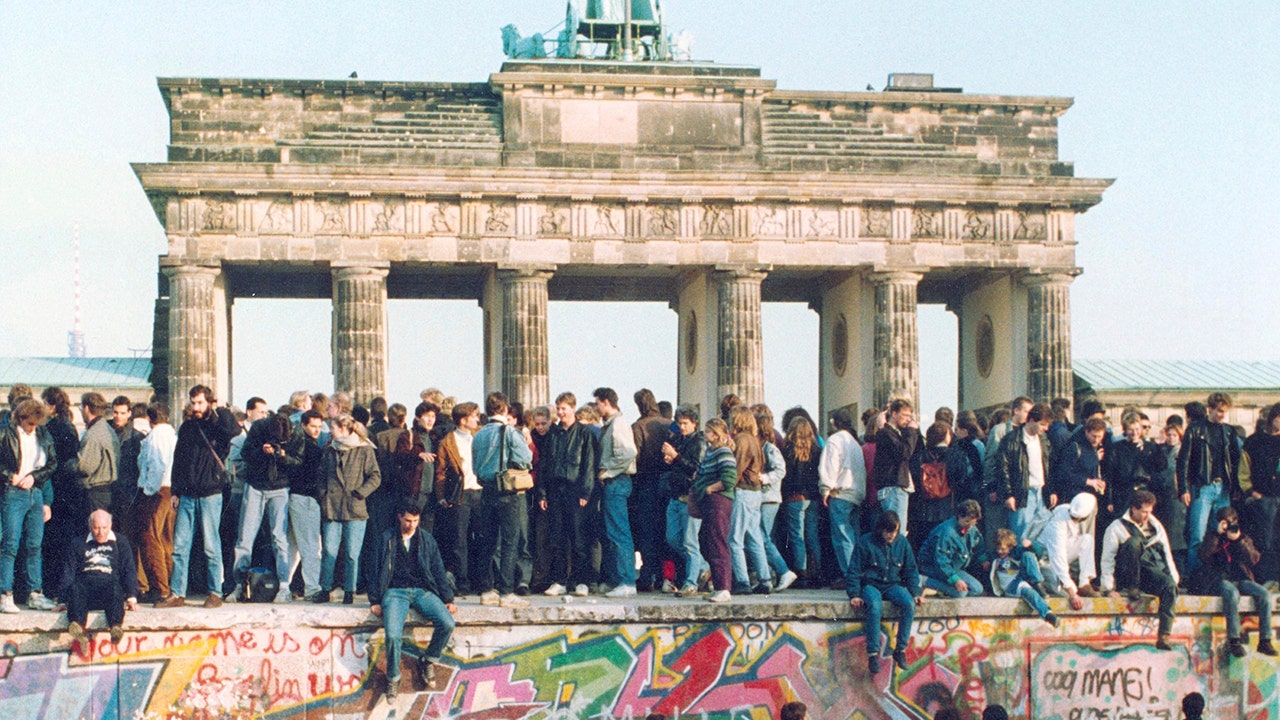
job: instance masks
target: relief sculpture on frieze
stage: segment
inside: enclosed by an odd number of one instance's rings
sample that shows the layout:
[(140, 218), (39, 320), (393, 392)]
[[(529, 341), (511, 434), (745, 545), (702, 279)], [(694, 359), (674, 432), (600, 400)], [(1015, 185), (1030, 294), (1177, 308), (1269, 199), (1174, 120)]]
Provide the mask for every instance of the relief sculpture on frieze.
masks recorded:
[(827, 211), (820, 208), (810, 208), (805, 236), (821, 238), (836, 237), (838, 226), (834, 211)]
[(205, 201), (205, 207), (202, 217), (202, 229), (206, 231), (235, 231), (235, 206), (218, 197), (207, 197)]
[(496, 202), (492, 202), (488, 205), (487, 214), (484, 226), (485, 233), (490, 234), (504, 234), (510, 232), (511, 221), (510, 208), (504, 203)]
[(649, 208), (648, 223), (648, 235), (662, 237), (670, 237), (676, 235), (678, 231), (677, 214), (675, 208), (668, 205), (660, 205)]
[(538, 223), (538, 236), (555, 236), (561, 237), (569, 235), (569, 211), (567, 206), (562, 204), (553, 204), (545, 207)]
[(864, 235), (867, 237), (879, 238), (888, 237), (890, 232), (890, 211), (886, 208), (873, 206), (868, 208), (864, 214)]
[(1014, 232), (1014, 238), (1020, 240), (1043, 240), (1046, 236), (1046, 224), (1043, 216), (1037, 213), (1029, 213), (1021, 210), (1017, 215), (1017, 226)]
[(257, 232), (263, 234), (288, 234), (293, 232), (293, 204), (290, 198), (279, 198), (271, 201), (264, 215), (257, 228)]
[(316, 203), (322, 217), (322, 222), (318, 232), (329, 234), (340, 234), (348, 232), (345, 218), (347, 206), (347, 202), (340, 200), (335, 200)]
[(912, 236), (918, 238), (923, 238), (927, 239), (937, 237), (940, 224), (938, 212), (931, 210), (917, 207), (913, 209), (913, 221)]
[(699, 233), (704, 236), (723, 237), (732, 235), (732, 216), (728, 206), (716, 204), (709, 204), (705, 206)]
[(785, 211), (776, 206), (770, 205), (759, 207), (759, 220), (756, 227), (756, 235), (767, 237), (782, 237), (786, 235), (786, 216)]
[(379, 233), (398, 233), (403, 231), (403, 203), (391, 201), (382, 205), (381, 211), (374, 217), (374, 232)]
[(981, 240), (987, 238), (991, 230), (991, 222), (976, 211), (971, 209), (966, 215), (964, 224), (961, 229), (965, 238), (972, 240)]

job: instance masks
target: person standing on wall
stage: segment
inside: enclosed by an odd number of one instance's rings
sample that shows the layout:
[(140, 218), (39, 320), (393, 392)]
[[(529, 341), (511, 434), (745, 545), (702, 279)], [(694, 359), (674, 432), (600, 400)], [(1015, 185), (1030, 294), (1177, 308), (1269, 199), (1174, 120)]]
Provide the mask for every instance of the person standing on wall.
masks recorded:
[(3, 521), (0, 525), (0, 613), (20, 613), (13, 596), (15, 567), (19, 546), (24, 545), (26, 552), (26, 578), (30, 591), (27, 605), (34, 610), (52, 610), (56, 605), (43, 594), (43, 561), (42, 548), (45, 522), (50, 508), (44, 504), (44, 487), (59, 465), (53, 438), (43, 425), (45, 409), (40, 401), (26, 397), (11, 411), (9, 427), (0, 432), (0, 473), (2, 493)]
[(207, 596), (204, 605), (207, 609), (222, 606), (223, 574), (223, 559), (220, 529), (224, 491), (227, 483), (225, 468), (231, 439), (242, 431), (235, 417), (227, 408), (218, 406), (213, 390), (203, 384), (190, 388), (186, 417), (178, 431), (171, 477), (172, 502), (176, 511), (174, 535), (173, 571), (169, 596), (158, 601), (155, 608), (184, 607), (188, 581), (188, 567), (197, 518), (199, 519), (207, 565)]
[(592, 392), (604, 422), (601, 433), (599, 464), (597, 479), (603, 487), (602, 498), (602, 512), (604, 516), (606, 556), (608, 560), (602, 561), (602, 576), (613, 587), (605, 593), (609, 597), (628, 597), (636, 595), (636, 573), (632, 535), (628, 511), (628, 501), (632, 492), (632, 478), (636, 471), (637, 450), (634, 435), (623, 419), (616, 392), (612, 388), (602, 387)]

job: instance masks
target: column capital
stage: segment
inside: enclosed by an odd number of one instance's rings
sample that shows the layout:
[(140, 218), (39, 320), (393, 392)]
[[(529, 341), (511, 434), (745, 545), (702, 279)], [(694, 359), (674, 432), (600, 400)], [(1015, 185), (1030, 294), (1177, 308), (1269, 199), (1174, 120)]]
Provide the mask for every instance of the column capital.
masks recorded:
[(557, 268), (553, 265), (499, 265), (496, 270), (498, 278), (504, 281), (515, 280), (523, 278), (549, 280), (554, 274)]
[(867, 277), (872, 283), (879, 284), (909, 284), (916, 285), (924, 278), (924, 273), (908, 270), (890, 270), (888, 271), (879, 271), (870, 273)]
[(389, 262), (352, 262), (340, 261), (330, 263), (331, 272), (335, 279), (350, 279), (365, 276), (377, 279), (385, 279), (389, 273)]
[(207, 275), (214, 277), (220, 274), (222, 269), (220, 265), (184, 264), (161, 264), (161, 271), (169, 278), (173, 278), (185, 275)]
[(1078, 267), (1066, 270), (1027, 273), (1019, 277), (1019, 282), (1026, 287), (1049, 285), (1070, 285), (1081, 271)]
[(754, 280), (763, 281), (768, 275), (770, 268), (755, 266), (757, 267), (725, 265), (718, 265), (714, 267), (713, 274), (717, 279), (731, 279)]

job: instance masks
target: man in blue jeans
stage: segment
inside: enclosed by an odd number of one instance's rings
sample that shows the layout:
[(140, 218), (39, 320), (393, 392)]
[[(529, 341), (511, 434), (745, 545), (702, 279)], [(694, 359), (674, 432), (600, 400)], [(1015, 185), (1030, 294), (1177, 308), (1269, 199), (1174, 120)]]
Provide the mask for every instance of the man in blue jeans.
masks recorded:
[(880, 652), (882, 605), (886, 599), (899, 610), (899, 620), (892, 657), (896, 667), (906, 669), (907, 664), (905, 651), (914, 617), (914, 606), (922, 604), (920, 578), (910, 545), (900, 533), (900, 520), (894, 511), (886, 510), (881, 513), (875, 530), (860, 537), (852, 554), (846, 577), (846, 589), (852, 609), (865, 609), (864, 630), (866, 634), (869, 674), (874, 675), (880, 671)]
[(479, 539), (479, 575), (471, 579), (481, 591), (481, 604), (508, 607), (527, 607), (529, 602), (515, 592), (522, 585), (527, 586), (529, 578), (524, 577), (518, 562), (523, 542), (528, 536), (528, 516), (526, 491), (505, 491), (500, 484), (501, 475), (509, 468), (530, 469), (532, 462), (532, 451), (527, 436), (510, 426), (509, 405), (506, 396), (500, 392), (492, 392), (486, 397), (485, 406), (489, 421), (474, 437), (471, 448), (473, 469), (481, 487)]
[(1188, 546), (1187, 569), (1195, 569), (1201, 565), (1199, 551), (1212, 517), (1223, 508), (1230, 506), (1240, 493), (1238, 475), (1241, 453), (1241, 445), (1234, 429), (1224, 422), (1233, 404), (1232, 399), (1227, 393), (1215, 392), (1207, 397), (1207, 418), (1192, 422), (1185, 435), (1177, 458), (1177, 475), (1182, 502), (1189, 506), (1187, 522)]
[(220, 527), (224, 490), (226, 486), (225, 464), (230, 448), (230, 440), (243, 430), (234, 417), (225, 407), (218, 407), (213, 391), (205, 385), (195, 385), (189, 392), (189, 414), (178, 430), (171, 477), (172, 502), (176, 511), (172, 573), (169, 596), (158, 601), (155, 608), (184, 607), (187, 588), (189, 558), (198, 516), (207, 562), (207, 597), (203, 607), (214, 608), (222, 606), (223, 565)]
[(600, 441), (600, 456), (597, 477), (602, 486), (602, 510), (604, 517), (606, 561), (602, 561), (602, 576), (614, 587), (605, 594), (609, 597), (630, 597), (636, 594), (636, 572), (633, 543), (628, 508), (628, 500), (632, 491), (632, 477), (636, 471), (637, 450), (632, 429), (622, 418), (616, 392), (612, 388), (602, 387), (592, 392), (604, 421)]
[(967, 568), (976, 560), (982, 560), (984, 571), (989, 570), (990, 565), (985, 560), (985, 547), (981, 532), (976, 526), (982, 515), (981, 506), (975, 500), (965, 500), (957, 506), (953, 517), (935, 527), (927, 537), (920, 551), (918, 566), (926, 587), (936, 590), (944, 596), (953, 598), (982, 595), (984, 590), (981, 581), (968, 572)]
[(385, 530), (375, 550), (374, 576), (370, 578), (368, 594), (372, 613), (383, 620), (386, 648), (387, 701), (394, 702), (397, 697), (401, 675), (402, 634), (410, 609), (416, 610), (433, 628), (432, 638), (425, 651), (420, 651), (417, 665), (422, 682), (429, 687), (435, 682), (435, 665), (439, 662), (455, 628), (452, 615), (456, 610), (453, 593), (437, 544), (432, 536), (419, 527), (421, 509), (411, 499), (401, 497), (396, 508), (398, 526)]

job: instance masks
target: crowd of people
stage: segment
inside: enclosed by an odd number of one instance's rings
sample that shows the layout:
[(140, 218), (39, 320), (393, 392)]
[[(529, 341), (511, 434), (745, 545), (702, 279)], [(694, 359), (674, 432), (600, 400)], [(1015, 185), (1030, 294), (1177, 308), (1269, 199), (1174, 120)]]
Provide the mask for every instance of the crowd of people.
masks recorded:
[(1086, 401), (1074, 423), (1069, 400), (1040, 405), (1022, 397), (988, 417), (941, 408), (923, 430), (909, 399), (854, 415), (846, 408), (832, 412), (824, 429), (800, 406), (781, 413), (727, 395), (713, 418), (690, 406), (672, 407), (644, 389), (633, 393), (634, 420), (612, 388), (597, 388), (586, 403), (565, 391), (550, 405), (526, 409), (493, 391), (480, 407), (428, 388), (413, 409), (375, 397), (365, 409), (344, 393), (295, 392), (279, 409), (254, 396), (239, 410), (224, 406), (205, 385), (189, 388), (176, 431), (166, 403), (136, 404), (90, 392), (79, 398), (83, 433), (76, 432), (70, 397), (54, 386), (39, 394), (16, 384), (1, 422), (0, 465), (6, 478), (0, 515), (0, 613), (19, 613), (18, 596), (34, 611), (68, 607), (73, 635), (83, 634), (86, 604), (105, 604), (113, 636), (118, 637), (124, 607), (184, 608), (189, 594), (216, 608), (226, 600), (278, 602), (353, 602), (360, 592), (388, 626), (388, 652), (399, 669), (399, 635), (411, 607), (436, 626), (435, 638), (419, 660), (426, 675), (449, 639), (456, 598), (475, 595), (483, 606), (527, 607), (530, 594), (625, 597), (652, 592), (724, 603), (737, 594), (769, 594), (795, 587), (840, 588), (867, 619), (868, 672), (880, 672), (880, 618), (884, 601), (899, 608), (899, 629), (889, 657), (902, 668), (914, 609), (928, 593), (950, 598), (988, 594), (1021, 598), (1046, 623), (1060, 624), (1045, 598), (1062, 596), (1073, 611), (1094, 594), (1158, 597), (1157, 647), (1169, 648), (1175, 600), (1180, 591), (1222, 596), (1230, 656), (1245, 655), (1238, 609), (1241, 594), (1252, 596), (1260, 617), (1257, 651), (1272, 656), (1270, 612), (1280, 568), (1276, 521), (1280, 500), (1280, 404), (1264, 411), (1252, 435), (1225, 423), (1232, 398), (1216, 392), (1157, 430), (1138, 409), (1125, 409), (1119, 429), (1110, 427), (1102, 404)]

